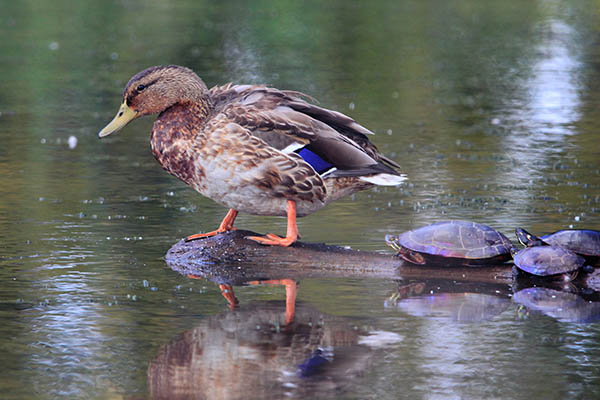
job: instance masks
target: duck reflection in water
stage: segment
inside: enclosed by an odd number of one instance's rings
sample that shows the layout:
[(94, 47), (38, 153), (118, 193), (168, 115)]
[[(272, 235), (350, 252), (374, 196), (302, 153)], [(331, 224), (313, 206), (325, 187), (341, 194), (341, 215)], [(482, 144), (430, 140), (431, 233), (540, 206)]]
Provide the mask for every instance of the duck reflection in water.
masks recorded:
[[(294, 320), (295, 305), (298, 283), (292, 279), (269, 279), (267, 280), (255, 280), (247, 282), (248, 285), (281, 285), (285, 286), (286, 292), (286, 302), (285, 321), (285, 325), (289, 324)], [(239, 306), (239, 302), (236, 296), (232, 285), (228, 283), (220, 283), (219, 286), (221, 293), (228, 303), (229, 308), (232, 310)], [(191, 279), (205, 279), (201, 276), (192, 274), (188, 274), (187, 277)]]
[(305, 304), (297, 304), (291, 321), (288, 307), (283, 313), (283, 301), (265, 301), (236, 307), (232, 310), (205, 319), (196, 327), (183, 333), (180, 337), (160, 349), (148, 367), (148, 384), (151, 397), (159, 399), (181, 399), (185, 398), (228, 399), (311, 398), (317, 396), (339, 395), (357, 384), (358, 378), (383, 355), (384, 348), (402, 340), (401, 336), (392, 332), (372, 331), (356, 326), (356, 321), (326, 315)]

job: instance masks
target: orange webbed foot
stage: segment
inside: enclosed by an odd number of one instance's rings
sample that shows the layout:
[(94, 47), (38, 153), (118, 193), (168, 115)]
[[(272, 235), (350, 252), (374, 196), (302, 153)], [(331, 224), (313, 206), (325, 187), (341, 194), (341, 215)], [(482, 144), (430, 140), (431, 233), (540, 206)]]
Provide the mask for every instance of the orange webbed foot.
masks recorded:
[(230, 209), (226, 215), (218, 228), (214, 231), (209, 232), (205, 233), (202, 233), (191, 235), (185, 238), (185, 241), (188, 242), (193, 240), (211, 237), (219, 234), (231, 231), (236, 230), (233, 226), (236, 216), (237, 218), (238, 210)]
[(287, 247), (296, 242), (297, 238), (293, 236), (291, 237), (287, 237), (283, 238), (273, 234), (268, 234), (265, 236), (247, 236), (246, 238), (254, 241), (260, 244), (267, 245)]
[(233, 227), (231, 229), (225, 230), (218, 229), (213, 231), (204, 233), (200, 233), (188, 236), (185, 239), (186, 242), (193, 241), (193, 240), (206, 238), (218, 235), (218, 234), (225, 233), (227, 232), (237, 230), (235, 229), (237, 228)]

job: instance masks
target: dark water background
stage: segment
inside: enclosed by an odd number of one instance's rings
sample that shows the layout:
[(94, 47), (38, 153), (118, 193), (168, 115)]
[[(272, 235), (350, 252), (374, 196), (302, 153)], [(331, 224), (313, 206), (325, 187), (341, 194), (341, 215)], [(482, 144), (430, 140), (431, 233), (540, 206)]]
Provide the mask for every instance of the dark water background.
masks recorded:
[[(236, 290), (242, 306), (236, 315), (230, 312), (215, 283), (189, 279), (168, 269), (162, 256), (182, 236), (215, 228), (226, 211), (163, 172), (150, 154), (148, 138), (153, 118), (141, 119), (104, 142), (95, 136), (116, 112), (124, 85), (133, 74), (151, 65), (174, 63), (193, 68), (210, 86), (227, 82), (264, 83), (311, 94), (324, 106), (347, 113), (372, 130), (379, 149), (399, 163), (411, 180), (403, 187), (372, 190), (345, 199), (299, 221), (302, 240), (352, 246), (357, 249), (388, 252), (382, 237), (444, 219), (466, 219), (488, 224), (510, 236), (517, 225), (542, 233), (570, 227), (600, 229), (600, 14), (594, 1), (460, 1), (305, 2), (111, 1), (4, 2), (0, 16), (0, 372), (1, 398), (143, 398), (158, 394), (147, 374), (167, 346), (200, 331), (207, 335), (203, 360), (233, 360), (258, 350), (235, 335), (256, 326), (253, 318), (277, 319), (283, 308), (284, 290), (278, 286), (243, 287)], [(382, 279), (303, 279), (298, 294), (299, 310), (343, 331), (377, 332), (390, 343), (365, 344), (356, 338), (348, 341), (348, 373), (323, 381), (274, 374), (273, 362), (292, 367), (302, 361), (274, 357), (240, 367), (218, 379), (196, 379), (198, 393), (232, 389), (220, 398), (302, 397), (307, 398), (592, 398), (600, 396), (600, 325), (566, 312), (528, 312), (510, 299), (510, 287), (498, 287), (499, 297), (469, 298), (469, 304), (492, 304), (492, 314), (461, 318), (462, 298), (436, 305), (440, 298), (418, 297), (394, 306), (384, 305), (398, 283)], [(261, 232), (285, 232), (285, 219), (240, 215), (236, 225)], [(256, 379), (257, 365), (266, 368), (260, 384), (242, 384)]]

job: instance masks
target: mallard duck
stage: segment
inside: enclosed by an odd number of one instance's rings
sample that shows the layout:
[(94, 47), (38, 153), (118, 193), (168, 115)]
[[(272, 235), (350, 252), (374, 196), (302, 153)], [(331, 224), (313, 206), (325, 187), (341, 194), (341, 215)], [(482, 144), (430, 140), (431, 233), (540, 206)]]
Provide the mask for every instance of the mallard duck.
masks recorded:
[(284, 238), (273, 234), (248, 237), (256, 242), (267, 245), (290, 246), (299, 236), (295, 218), (313, 213), (332, 201), (375, 185), (398, 185), (407, 178), (397, 170), (399, 165), (382, 155), (366, 136), (373, 133), (342, 113), (326, 109), (309, 102), (310, 97), (299, 92), (275, 89), (264, 85), (241, 85), (227, 84), (209, 89), (197, 74), (185, 67), (169, 65), (152, 67), (135, 74), (125, 86), (122, 105), (113, 120), (98, 133), (101, 138), (114, 133), (136, 118), (150, 114), (160, 114), (154, 123), (150, 140), (153, 154), (163, 168), (205, 196), (230, 209), (216, 231), (188, 236), (186, 240), (208, 237), (235, 229), (233, 225), (238, 212), (274, 216), (287, 216), (287, 233)]

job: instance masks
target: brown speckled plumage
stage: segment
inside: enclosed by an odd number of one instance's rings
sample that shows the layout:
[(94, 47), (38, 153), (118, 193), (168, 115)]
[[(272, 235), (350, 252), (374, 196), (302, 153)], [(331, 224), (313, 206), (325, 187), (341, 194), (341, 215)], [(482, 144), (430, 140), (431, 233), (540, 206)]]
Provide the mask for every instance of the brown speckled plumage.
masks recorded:
[[(343, 114), (322, 108), (305, 100), (309, 97), (297, 92), (280, 90), (260, 85), (223, 85), (209, 89), (193, 71), (179, 66), (151, 67), (135, 75), (126, 85), (123, 96), (124, 102), (119, 114), (99, 136), (105, 136), (122, 127), (130, 120), (146, 114), (160, 113), (152, 129), (151, 142), (153, 154), (165, 170), (182, 180), (202, 194), (232, 209), (259, 215), (289, 215), (289, 201), (294, 201), (298, 216), (310, 214), (333, 200), (377, 184), (398, 184), (404, 179), (396, 170), (397, 164), (381, 155), (367, 137), (371, 132)], [(295, 152), (304, 146), (331, 166), (319, 173), (311, 165)], [(117, 121), (125, 111), (127, 119), (123, 124)]]

